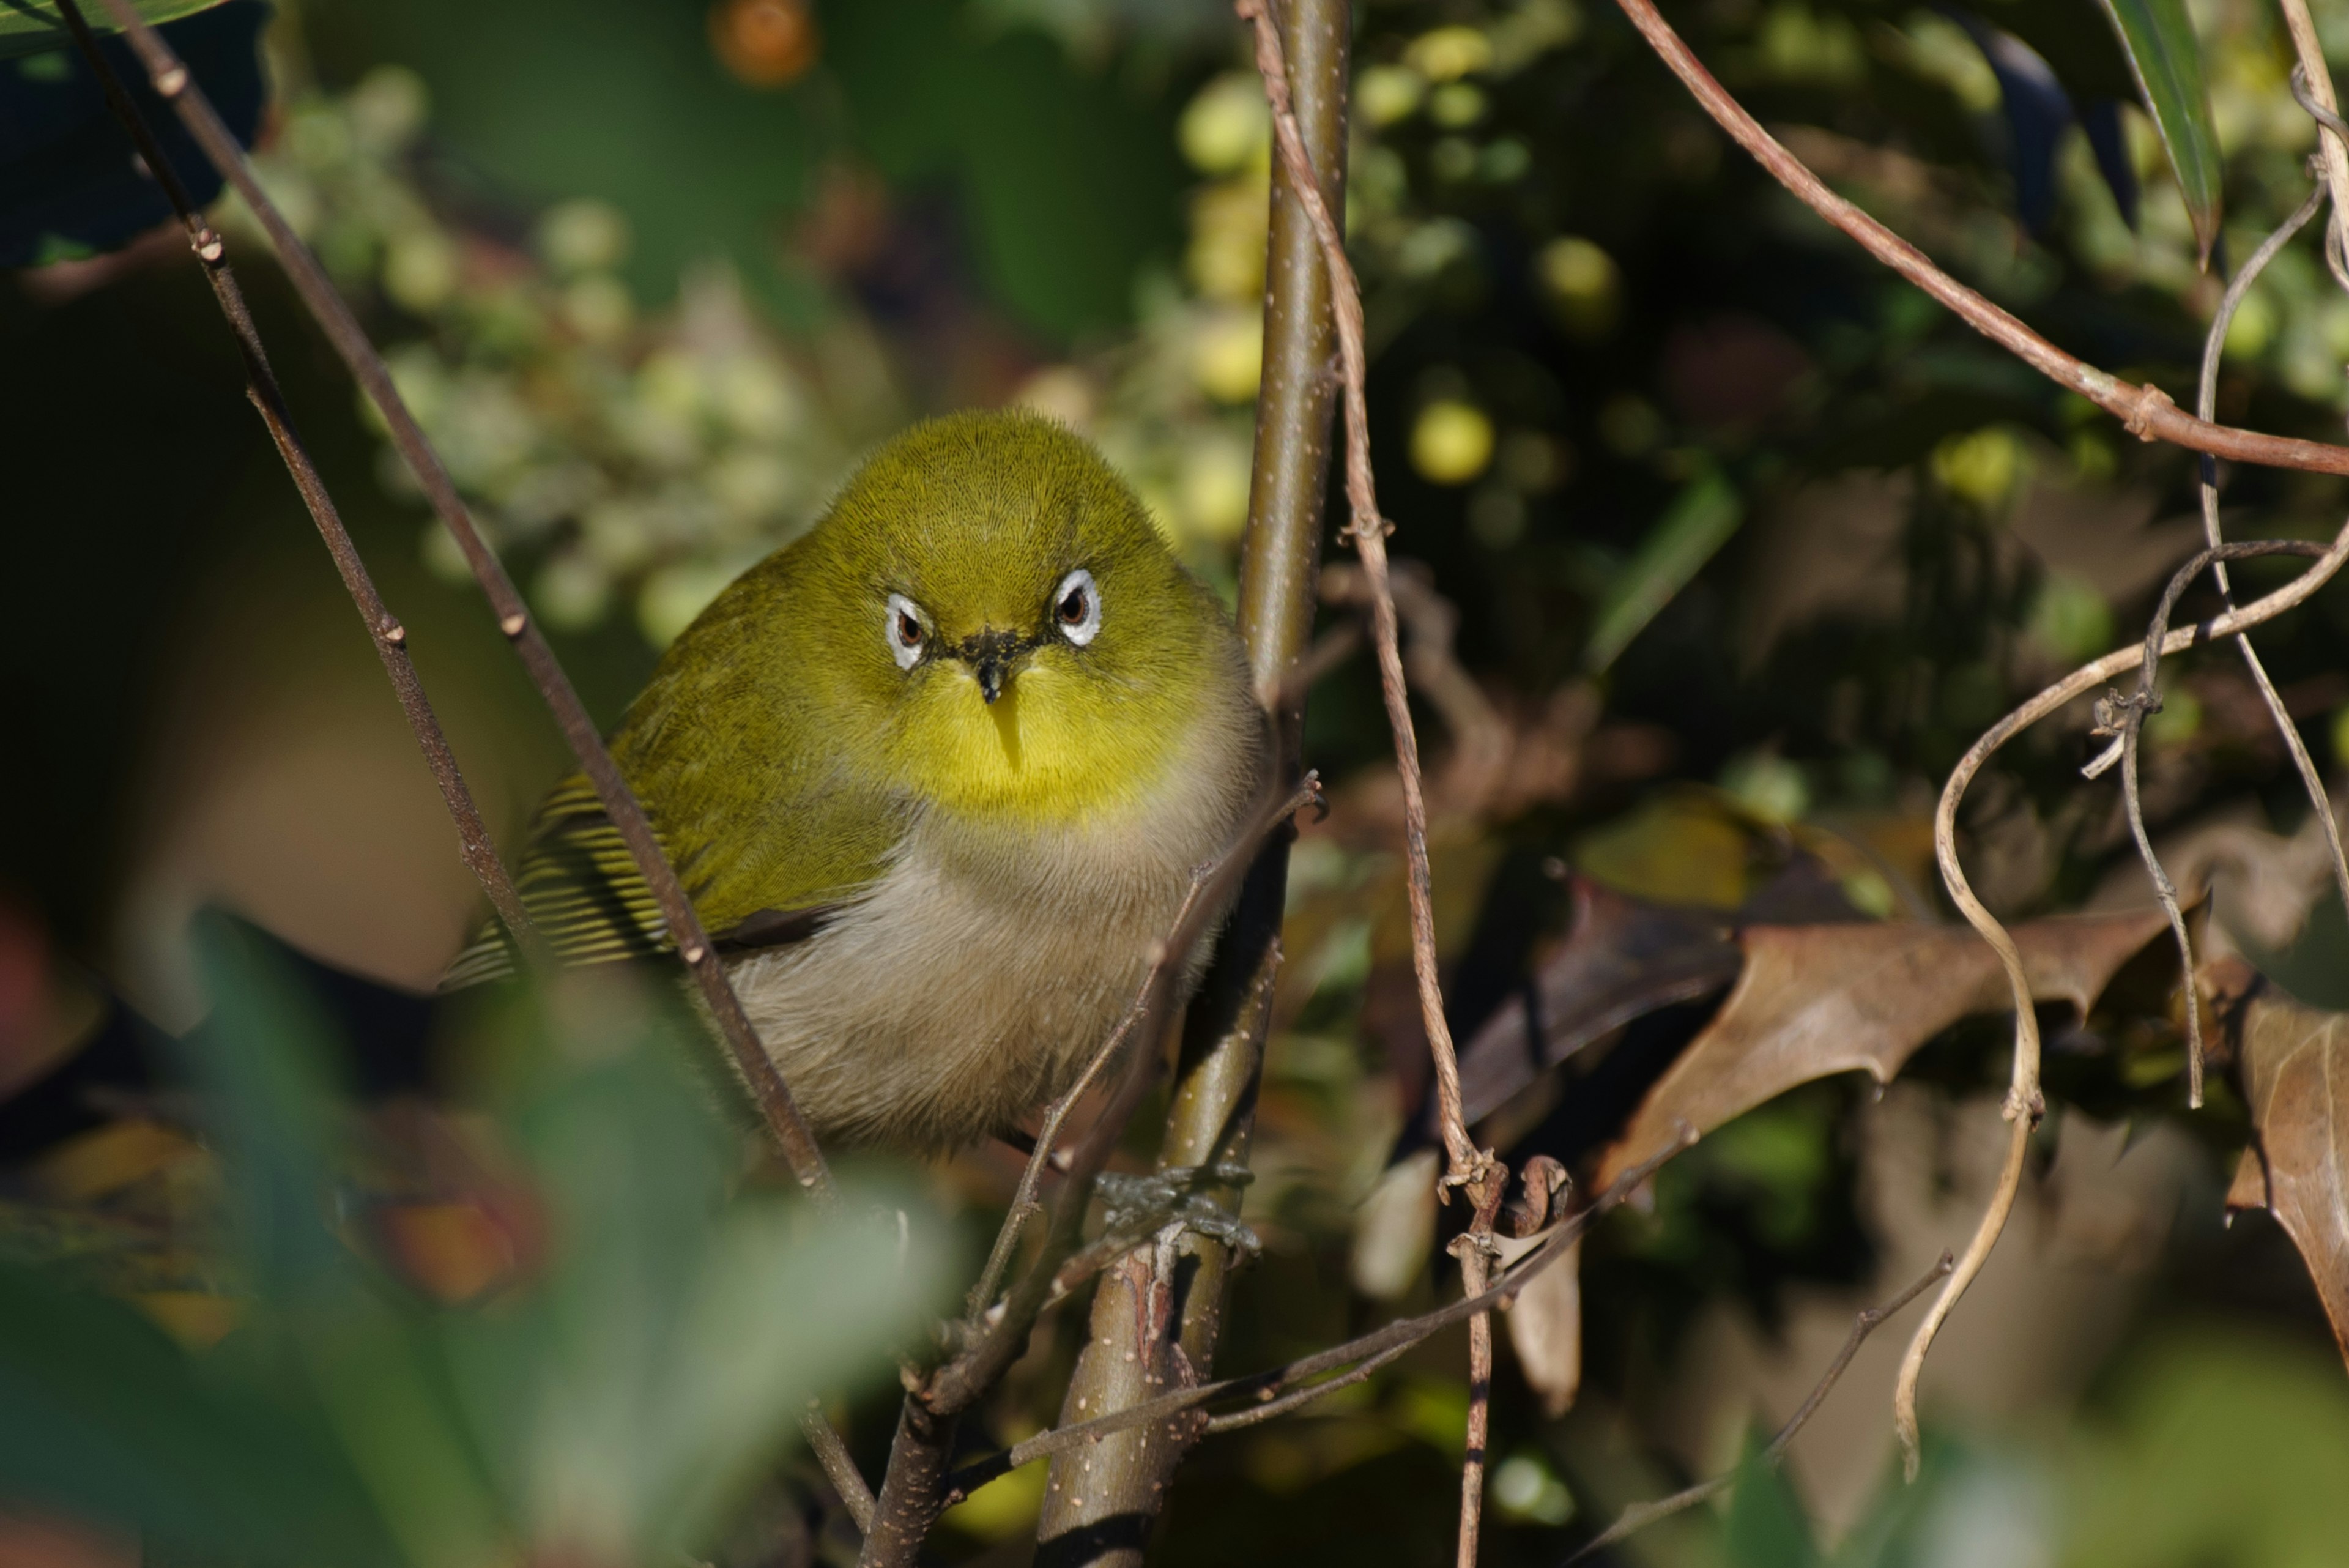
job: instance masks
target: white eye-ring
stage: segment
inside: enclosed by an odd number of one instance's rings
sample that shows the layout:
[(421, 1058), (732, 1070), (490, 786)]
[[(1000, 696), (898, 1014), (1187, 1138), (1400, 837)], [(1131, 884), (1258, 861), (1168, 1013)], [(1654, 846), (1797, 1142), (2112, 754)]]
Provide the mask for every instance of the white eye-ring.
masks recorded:
[(1052, 622), (1061, 635), (1073, 645), (1082, 647), (1092, 643), (1100, 629), (1102, 615), (1101, 595), (1091, 572), (1081, 567), (1066, 575), (1053, 593), (1050, 615)]
[(911, 600), (902, 594), (893, 593), (887, 597), (884, 635), (895, 661), (901, 670), (911, 670), (923, 657), (926, 641), (926, 631), (921, 612)]

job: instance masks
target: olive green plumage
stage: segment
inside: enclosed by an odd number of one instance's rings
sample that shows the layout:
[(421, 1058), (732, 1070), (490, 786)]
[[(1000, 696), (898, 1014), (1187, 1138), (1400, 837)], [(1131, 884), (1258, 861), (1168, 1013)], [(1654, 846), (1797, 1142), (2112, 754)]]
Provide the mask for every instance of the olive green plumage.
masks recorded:
[[(647, 809), (752, 1017), (821, 1137), (936, 1149), (1000, 1129), (1064, 1085), (1122, 1012), (1189, 884), (1234, 833), (1262, 774), (1264, 733), (1237, 639), (1218, 605), (1165, 549), (1132, 493), (1081, 439), (1031, 415), (966, 414), (921, 424), (876, 452), (809, 534), (744, 573), (672, 645), (611, 741), (615, 756)], [(525, 903), (559, 955), (581, 963), (648, 955), (669, 946), (657, 907), (585, 780), (574, 777), (541, 805), (517, 878)], [(450, 987), (511, 971), (502, 933), (488, 929), (450, 969)]]

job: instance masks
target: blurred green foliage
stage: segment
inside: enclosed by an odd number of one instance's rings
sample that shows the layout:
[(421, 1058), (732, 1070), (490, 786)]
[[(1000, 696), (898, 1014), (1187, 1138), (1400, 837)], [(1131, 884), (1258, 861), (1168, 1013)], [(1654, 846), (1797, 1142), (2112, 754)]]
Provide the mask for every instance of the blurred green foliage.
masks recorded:
[(219, 1157), (237, 1269), (227, 1339), (194, 1358), (126, 1305), (67, 1294), (45, 1275), (12, 1267), (2, 1278), (0, 1485), (14, 1501), (138, 1529), (161, 1547), (208, 1561), (490, 1563), (523, 1552), (621, 1565), (704, 1549), (786, 1442), (808, 1395), (883, 1369), (875, 1355), (920, 1326), (951, 1281), (954, 1249), (877, 1190), (851, 1189), (839, 1213), (816, 1216), (779, 1197), (730, 1193), (729, 1136), (686, 1071), (689, 1022), (626, 977), (584, 978), (541, 998), (508, 1000), (472, 1054), (488, 1116), (442, 1132), (474, 1163), (475, 1184), (453, 1196), (496, 1231), (503, 1264), (460, 1304), (430, 1292), (435, 1277), (400, 1269), (390, 1150), (335, 1087), (328, 1024), (256, 934), (211, 916), (197, 936), (214, 1006), (190, 1064)]
[[(1944, 769), (1986, 722), (2071, 662), (2135, 635), (2160, 575), (2191, 546), (2194, 468), (2034, 378), (1797, 208), (1705, 121), (1612, 9), (1593, 0), (1372, 0), (1359, 7), (1347, 224), (1369, 296), (1374, 448), (1397, 548), (1458, 611), (1458, 653), (1512, 743), (1557, 742), (1571, 776), (1438, 825), (1439, 912), (1463, 1037), (1565, 924), (1554, 859), (1614, 888), (1722, 911), (1805, 855), (1872, 919), (1938, 910), (1926, 805)], [(723, 6), (289, 5), (272, 41), (282, 118), (264, 176), (390, 348), (396, 373), (473, 504), (610, 712), (653, 650), (749, 561), (805, 527), (864, 446), (923, 412), (1019, 398), (1088, 431), (1141, 490), (1175, 544), (1226, 586), (1247, 501), (1269, 149), (1264, 105), (1237, 29), (1218, 6), (1035, 0), (820, 6), (807, 63), (788, 82), (754, 86), (712, 48)], [(911, 1286), (884, 1302), (853, 1293), (899, 1265), (854, 1230), (805, 1236), (755, 1196), (737, 1212), (705, 1116), (626, 1042), (581, 1060), (581, 1044), (660, 1027), (506, 1023), (487, 1037), (539, 1038), (491, 1096), (523, 1165), (576, 1214), (584, 1245), (494, 1302), (449, 1309), (396, 1286), (304, 1199), (352, 1147), (264, 974), (235, 981), (247, 1123), (233, 1189), (254, 1271), (235, 1298), (243, 1326), (192, 1362), (127, 1314), (23, 1280), (0, 1293), (17, 1345), (78, 1346), (51, 1371), (113, 1357), (129, 1381), (37, 1384), (22, 1395), (93, 1419), (50, 1444), (0, 1449), (36, 1490), (84, 1511), (149, 1521), (160, 1536), (306, 1556), (327, 1531), (360, 1555), (464, 1557), (488, 1538), (580, 1546), (594, 1556), (705, 1549), (727, 1499), (687, 1484), (771, 1449), (811, 1355), (863, 1353), (910, 1324)], [(2289, 57), (2268, 6), (2227, 0), (2186, 8), (2198, 35), (2216, 163), (2191, 202), (2157, 126), (2121, 111), (2117, 147), (2130, 182), (2101, 168), (2085, 129), (2043, 120), (2027, 143), (1994, 61), (1946, 10), (1890, 0), (1711, 0), (1672, 18), (1728, 86), (1834, 184), (2065, 348), (2181, 401), (2221, 279), (2199, 268), (2195, 213), (2223, 192), (2222, 269), (2306, 192), (2314, 140), (2285, 85)], [(2064, 1431), (1930, 1433), (1925, 1480), (1887, 1486), (1838, 1538), (1802, 1519), (1800, 1457), (1787, 1472), (1747, 1463), (1726, 1509), (1658, 1526), (1619, 1562), (1948, 1565), (2209, 1559), (2292, 1565), (2339, 1539), (2345, 1401), (2303, 1281), (2264, 1221), (2220, 1236), (2208, 1196), (2188, 1196), (2150, 1307)], [(100, 947), (107, 889), (88, 867), (129, 854), (113, 799), (139, 753), (119, 696), (171, 658), (170, 617), (194, 561), (237, 570), (260, 520), (299, 532), (233, 400), (234, 368), (191, 279), (129, 275), (81, 301), (36, 306), (11, 297), (0, 408), (26, 455), (11, 497), (28, 516), (104, 519), (107, 535), (27, 530), (0, 634), (34, 751), (56, 760), (0, 782), (18, 821), (6, 871), (78, 950)], [(1692, 1478), (1661, 1414), (1687, 1345), (1709, 1313), (1784, 1325), (1810, 1293), (1852, 1288), (1874, 1267), (1852, 1082), (1816, 1084), (1722, 1128), (1590, 1240), (1582, 1259), (1587, 1381), (1563, 1420), (1547, 1419), (1505, 1365), (1497, 1393), (1489, 1561), (1552, 1563), (1624, 1506)], [(1299, 846), (1250, 1215), (1268, 1255), (1237, 1287), (1221, 1362), (1231, 1370), (1320, 1348), (1384, 1310), (1345, 1278), (1356, 1204), (1394, 1147), (1425, 1051), (1393, 985), (1404, 950), (1392, 825), (1367, 785)], [(1182, 1474), (1164, 1561), (1424, 1562), (1447, 1551), (1462, 1416), (1459, 1345), (1442, 1340), (1310, 1414), (1204, 1447)], [(2106, 787), (2076, 776), (2085, 742), (2059, 727), (2012, 748), (1964, 824), (1981, 882), (2002, 911), (2077, 905), (2129, 855)], [(2349, 305), (2307, 239), (2252, 290), (2224, 347), (2219, 413), (2232, 423), (2335, 440), (2348, 406)], [(2218, 659), (2169, 666), (2164, 723), (2148, 731), (2147, 802), (2158, 831), (2211, 814), (2287, 832), (2302, 818), (2281, 753)], [(2150, 1128), (2178, 1107), (2182, 1053), (2160, 975), (2138, 975), (2085, 1024), (2049, 1017), (2050, 1085), (2061, 1108)], [(454, 581), (446, 543), (345, 390), (285, 348), (288, 380), (363, 537), (391, 575), (421, 565)], [(1555, 1075), (1508, 1135), (1576, 1139), (1584, 1153), (1700, 1019), (1702, 1004), (1641, 1021), (1589, 1071)], [(1973, 18), (2040, 57), (2082, 118), (2136, 87), (2092, 0), (1983, 0)], [(2324, 753), (2349, 715), (2338, 675), (2347, 602), (2337, 589), (2261, 635), (2263, 654)], [(202, 1494), (71, 1490), (121, 1434), (96, 1417), (156, 1421), (157, 1441), (242, 1433), (192, 1470)], [(2230, 528), (2241, 535), (2330, 535), (2349, 495), (2336, 480), (2246, 470), (2226, 475)], [(1317, 691), (1308, 760), (1348, 782), (1389, 753), (1371, 677), (1358, 658)], [(1063, 1322), (975, 1425), (1012, 1441), (1052, 1419), (1077, 1328)], [(1020, 1471), (949, 1517), (944, 1549), (982, 1554), (1027, 1529), (1041, 1486)], [(1971, 1025), (1927, 1050), (1910, 1072), (1954, 1099), (2002, 1074), (2003, 1033)], [(675, 1374), (735, 1362), (687, 1353), (715, 1340), (769, 1345), (739, 1389)], [(2240, 1145), (2240, 1108), (2189, 1124), (2209, 1147), (2204, 1179)], [(877, 1473), (889, 1398), (859, 1404), (851, 1436)], [(237, 1534), (285, 1477), (306, 1477), (300, 1506)], [(2298, 954), (2310, 973), (2337, 939), (2320, 914)], [(73, 591), (103, 583), (113, 624), (95, 629)], [(1432, 1301), (1431, 1267), (1398, 1285), (1392, 1311)], [(255, 282), (272, 345), (302, 341)], [(2049, 216), (2020, 221), (2036, 156)], [(1451, 741), (1455, 711), (1426, 712), (1432, 755)], [(735, 1320), (741, 1300), (817, 1304)], [(117, 460), (135, 426), (152, 472)]]

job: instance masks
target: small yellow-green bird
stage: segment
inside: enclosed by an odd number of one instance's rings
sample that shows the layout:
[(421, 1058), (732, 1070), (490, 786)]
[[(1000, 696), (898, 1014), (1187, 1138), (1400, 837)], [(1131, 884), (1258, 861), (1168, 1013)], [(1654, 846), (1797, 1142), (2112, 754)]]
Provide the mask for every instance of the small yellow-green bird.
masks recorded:
[[(1134, 494), (1085, 441), (1055, 423), (1022, 413), (970, 413), (925, 422), (887, 443), (851, 479), (813, 529), (734, 580), (667, 650), (611, 742), (761, 1036), (820, 1139), (936, 1152), (1003, 1130), (1072, 1081), (1137, 991), (1198, 868), (1215, 860), (1241, 826), (1267, 766), (1268, 732), (1236, 634), (1216, 600), (1167, 551)], [(536, 813), (516, 881), (531, 916), (558, 956), (581, 964), (637, 958), (671, 947), (654, 898), (583, 776), (555, 787)], [(450, 966), (444, 989), (511, 973), (512, 950), (494, 923)]]

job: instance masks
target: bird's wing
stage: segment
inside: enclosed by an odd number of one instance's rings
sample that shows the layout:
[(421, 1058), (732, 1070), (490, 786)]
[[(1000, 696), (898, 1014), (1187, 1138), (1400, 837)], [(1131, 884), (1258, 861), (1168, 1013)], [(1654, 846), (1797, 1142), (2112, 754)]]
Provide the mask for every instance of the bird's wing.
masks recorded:
[[(627, 846), (585, 776), (575, 774), (558, 784), (536, 811), (515, 882), (532, 922), (558, 961), (575, 965), (616, 961), (675, 950), (666, 919)], [(792, 898), (816, 891), (775, 885), (769, 888), (787, 908), (768, 904), (738, 916), (719, 907), (689, 880), (688, 888), (720, 951), (749, 950), (806, 940), (842, 907), (841, 897)], [(450, 991), (511, 976), (516, 970), (515, 944), (501, 920), (492, 917), (444, 973), (440, 989)]]

